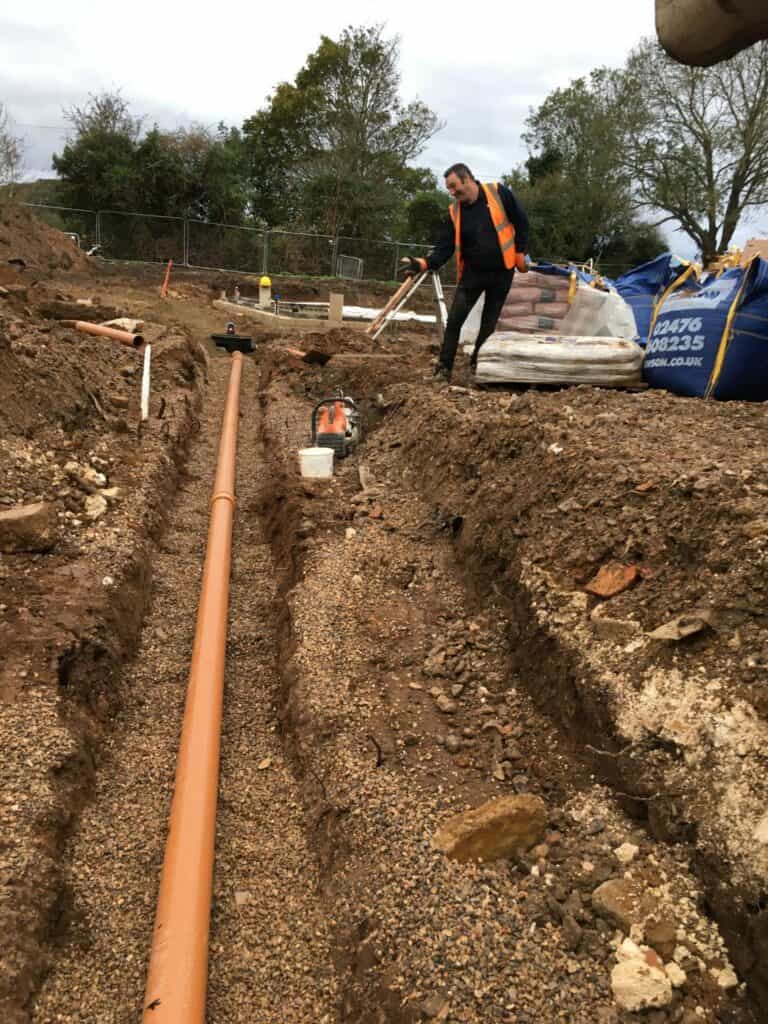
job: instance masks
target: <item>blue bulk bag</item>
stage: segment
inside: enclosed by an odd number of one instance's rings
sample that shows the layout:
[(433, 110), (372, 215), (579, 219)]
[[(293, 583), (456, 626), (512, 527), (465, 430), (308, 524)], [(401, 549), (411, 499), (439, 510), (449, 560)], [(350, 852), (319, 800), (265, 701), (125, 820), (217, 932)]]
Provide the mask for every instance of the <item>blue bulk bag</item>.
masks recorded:
[(614, 286), (623, 299), (630, 305), (634, 314), (639, 336), (639, 343), (644, 346), (647, 340), (656, 306), (664, 298), (669, 290), (674, 290), (695, 274), (695, 266), (689, 262), (682, 260), (671, 253), (664, 253), (653, 260), (632, 269), (617, 279)]
[(768, 262), (756, 256), (746, 268), (732, 268), (701, 284), (689, 281), (682, 290), (670, 294), (659, 307), (646, 350), (643, 375), (649, 386), (666, 389), (678, 395), (726, 400), (768, 401)]

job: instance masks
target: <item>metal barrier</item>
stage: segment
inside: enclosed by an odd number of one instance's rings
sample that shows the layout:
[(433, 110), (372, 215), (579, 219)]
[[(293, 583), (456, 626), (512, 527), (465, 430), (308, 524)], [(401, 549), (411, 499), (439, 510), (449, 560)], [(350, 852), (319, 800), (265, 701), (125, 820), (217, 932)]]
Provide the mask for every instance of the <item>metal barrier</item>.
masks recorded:
[(251, 273), (268, 273), (266, 258), (267, 251), (266, 231), (256, 228), (235, 226), (190, 219), (187, 223), (187, 246), (183, 265), (204, 269), (227, 269)]
[(28, 203), (21, 204), (35, 209), (39, 217), (45, 223), (52, 227), (67, 233), (75, 233), (80, 237), (81, 247), (86, 250), (99, 243), (99, 215), (96, 211), (53, 205), (43, 205)]
[(188, 223), (184, 218), (116, 211), (99, 211), (97, 215), (99, 220), (100, 254), (107, 258), (167, 263), (170, 258), (176, 263), (186, 264)]
[(336, 261), (336, 276), (353, 280), (359, 280), (363, 278), (364, 274), (364, 262), (362, 258), (351, 256), (344, 254), (339, 254)]
[[(395, 280), (402, 256), (427, 254), (430, 247), (424, 244), (392, 240), (377, 240), (224, 224), (187, 218), (122, 211), (98, 211), (24, 202), (48, 223), (60, 230), (79, 234), (84, 249), (100, 245), (100, 255), (108, 259), (166, 263), (170, 259), (179, 266), (254, 274), (317, 276), (325, 277), (350, 276), (338, 271), (345, 266), (342, 256), (351, 261), (361, 261), (365, 278), (390, 282)], [(456, 277), (452, 261), (441, 270), (442, 280), (452, 283)]]

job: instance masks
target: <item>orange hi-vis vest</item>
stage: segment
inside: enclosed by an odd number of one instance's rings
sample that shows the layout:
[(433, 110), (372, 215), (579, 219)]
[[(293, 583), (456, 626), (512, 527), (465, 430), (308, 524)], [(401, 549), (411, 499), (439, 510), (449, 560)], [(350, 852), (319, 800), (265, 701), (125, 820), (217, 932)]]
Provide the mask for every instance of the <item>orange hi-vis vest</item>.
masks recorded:
[[(478, 182), (486, 197), (493, 224), (496, 230), (505, 268), (510, 269), (516, 268), (524, 270), (524, 257), (518, 258), (515, 246), (515, 228), (508, 218), (498, 191), (498, 183), (486, 183)], [(455, 233), (455, 251), (457, 263), (457, 280), (460, 281), (463, 274), (464, 264), (461, 253), (461, 203), (454, 199), (449, 208), (449, 212), (454, 225)]]

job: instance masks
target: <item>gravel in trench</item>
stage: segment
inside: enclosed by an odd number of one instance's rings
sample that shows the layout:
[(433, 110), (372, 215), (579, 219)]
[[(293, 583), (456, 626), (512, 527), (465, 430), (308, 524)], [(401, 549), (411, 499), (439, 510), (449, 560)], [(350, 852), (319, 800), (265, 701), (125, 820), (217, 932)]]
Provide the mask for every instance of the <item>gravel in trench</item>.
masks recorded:
[[(123, 676), (123, 710), (105, 743), (94, 802), (85, 808), (68, 850), (66, 875), (71, 893), (71, 925), (55, 969), (41, 990), (32, 1018), (35, 1024), (134, 1024), (140, 1014), (168, 816), (209, 517), (209, 503), (228, 376), (228, 360), (212, 359), (208, 397), (183, 483), (155, 559), (152, 604), (136, 659)], [(274, 574), (269, 550), (260, 534), (254, 499), (263, 483), (259, 455), (256, 367), (246, 360), (242, 384), (235, 531), (211, 944), (208, 1018), (209, 1022), (298, 1022), (330, 1020), (334, 997), (327, 938), (315, 896), (317, 885), (313, 858), (305, 847), (299, 798), (275, 731), (275, 648), (273, 630)]]

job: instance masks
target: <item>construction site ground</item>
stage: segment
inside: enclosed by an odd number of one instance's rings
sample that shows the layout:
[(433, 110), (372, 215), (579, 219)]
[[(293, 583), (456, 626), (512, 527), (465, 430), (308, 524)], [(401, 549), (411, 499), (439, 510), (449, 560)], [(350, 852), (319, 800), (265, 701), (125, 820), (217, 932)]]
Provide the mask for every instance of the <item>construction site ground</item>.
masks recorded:
[[(271, 336), (241, 320), (236, 328), (255, 337), (243, 373), (208, 1001), (211, 1024), (478, 1022), (514, 1024), (753, 1024), (768, 1018), (768, 668), (766, 419), (763, 406), (686, 400), (650, 390), (475, 388), (461, 354), (452, 388), (434, 382), (435, 328), (389, 328), (378, 341), (342, 327), (322, 335)], [(259, 278), (173, 269), (169, 298), (158, 297), (164, 268), (90, 261), (20, 211), (0, 211), (0, 512), (43, 501), (47, 543), (0, 556), (0, 878), (0, 1018), (9, 1024), (129, 1024), (141, 1011), (194, 628), (229, 359), (209, 338), (225, 326), (212, 304), (223, 289), (256, 294)], [(500, 860), (460, 863), (436, 848), (432, 838), (452, 815), (514, 793), (541, 797), (547, 817), (534, 848)], [(363, 439), (327, 482), (301, 479), (296, 451), (308, 444), (312, 404), (340, 388), (361, 406)], [(638, 1013), (621, 1008), (610, 981), (626, 937), (645, 948), (649, 967), (677, 963), (671, 996)], [(142, 319), (153, 350), (151, 413), (139, 423), (140, 352), (61, 325), (73, 316), (100, 321), (120, 316)], [(392, 290), (385, 286), (343, 284), (352, 302), (381, 306)], [(326, 297), (327, 283), (280, 281), (283, 297)], [(301, 359), (296, 348), (331, 356), (324, 364)]]

